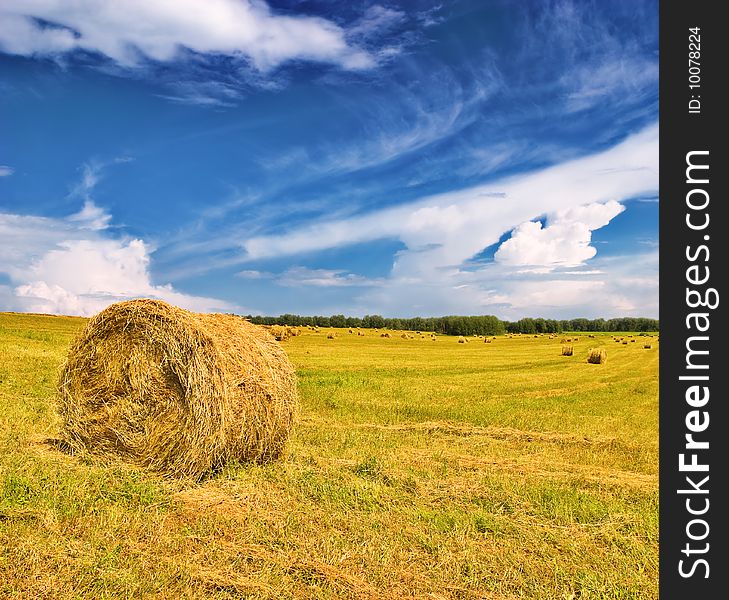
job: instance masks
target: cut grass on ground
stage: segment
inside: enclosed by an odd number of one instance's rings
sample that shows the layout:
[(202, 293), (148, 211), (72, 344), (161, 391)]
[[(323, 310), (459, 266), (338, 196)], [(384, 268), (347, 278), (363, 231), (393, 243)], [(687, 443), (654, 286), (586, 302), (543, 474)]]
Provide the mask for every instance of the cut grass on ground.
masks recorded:
[[(0, 598), (426, 598), (645, 599), (657, 597), (657, 374), (658, 344), (614, 344), (610, 335), (579, 336), (573, 357), (561, 356), (560, 339), (500, 336), (491, 343), (457, 344), (457, 338), (380, 337), (380, 332), (326, 338), (330, 330), (308, 331), (283, 343), (299, 374), (303, 416), (283, 461), (264, 466), (229, 465), (223, 472), (199, 485), (168, 481), (124, 463), (76, 460), (48, 442), (59, 435), (54, 403), (57, 369), (82, 319), (0, 313)], [(608, 363), (587, 364), (588, 347), (606, 347)]]

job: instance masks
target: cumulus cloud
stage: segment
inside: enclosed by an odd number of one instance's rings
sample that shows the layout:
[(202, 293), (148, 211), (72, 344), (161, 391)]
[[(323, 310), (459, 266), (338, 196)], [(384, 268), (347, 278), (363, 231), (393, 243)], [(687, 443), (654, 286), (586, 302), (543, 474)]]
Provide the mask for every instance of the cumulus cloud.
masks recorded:
[(223, 301), (181, 293), (168, 284), (158, 285), (153, 283), (149, 271), (150, 249), (144, 241), (137, 239), (117, 239), (106, 237), (103, 231), (112, 217), (101, 209), (87, 202), (79, 213), (63, 218), (50, 218), (0, 213), (0, 273), (4, 273), (12, 282), (12, 286), (4, 286), (0, 299), (5, 304), (4, 309), (37, 312), (88, 316), (97, 312), (113, 302), (140, 297), (158, 298), (197, 311), (232, 310), (233, 306)]
[(547, 226), (543, 227), (541, 222), (526, 221), (513, 230), (511, 238), (503, 242), (495, 254), (495, 260), (506, 265), (519, 266), (534, 266), (551, 267), (558, 266), (575, 267), (594, 257), (597, 251), (590, 243), (593, 231), (607, 225), (615, 217), (625, 209), (619, 202), (612, 200), (605, 203), (597, 203), (558, 211), (547, 218)]
[[(565, 267), (595, 260), (595, 249), (590, 246), (591, 232), (605, 225), (624, 208), (619, 201), (656, 193), (658, 185), (658, 129), (655, 124), (604, 151), (543, 169), (463, 190), (427, 197), (415, 202), (351, 217), (314, 223), (281, 234), (257, 236), (245, 240), (242, 245), (249, 261), (295, 255), (383, 239), (399, 240), (406, 246), (396, 256), (389, 278), (375, 290), (362, 296), (359, 300), (390, 314), (417, 313), (426, 314), (441, 313), (448, 308), (471, 313), (476, 306), (506, 315), (523, 307), (520, 298), (530, 297), (538, 308), (540, 290), (553, 284), (566, 291), (565, 298), (587, 297), (604, 299), (595, 305), (616, 312), (631, 305), (625, 299), (637, 291), (621, 290), (608, 299), (608, 272), (575, 281), (572, 274), (555, 279), (550, 273), (557, 266)], [(467, 269), (470, 260), (516, 226), (512, 244), (503, 245), (496, 264), (476, 271)], [(538, 265), (542, 273), (532, 270), (534, 291), (527, 280), (514, 280), (514, 265)], [(650, 314), (656, 314), (657, 296), (650, 287), (651, 304), (635, 304), (636, 308), (651, 306)], [(545, 214), (549, 215), (545, 229), (538, 223), (523, 225)], [(559, 303), (544, 307), (544, 314), (560, 310)]]
[(497, 242), (503, 233), (544, 213), (554, 213), (596, 203), (607, 203), (614, 198), (625, 199), (657, 190), (658, 160), (658, 127), (651, 126), (607, 150), (532, 173), (522, 174), (492, 183), (429, 197), (416, 202), (343, 219), (314, 223), (278, 235), (256, 236), (244, 241), (243, 246), (250, 260), (291, 255), (389, 238), (400, 239), (408, 248), (398, 255), (396, 268), (409, 271), (436, 271), (440, 268), (461, 264), (488, 246)]
[(12, 175), (14, 173), (14, 169), (12, 167), (5, 165), (0, 165), (0, 177), (4, 177)]
[(371, 68), (376, 61), (371, 54), (349, 43), (346, 31), (334, 22), (318, 17), (275, 14), (264, 0), (126, 0), (122, 3), (111, 0), (4, 0), (0, 6), (0, 51), (26, 56), (58, 54), (78, 49), (102, 54), (125, 67), (134, 67), (144, 59), (166, 62), (179, 58), (183, 49), (197, 53), (245, 57), (258, 71), (268, 71), (288, 61), (303, 60), (334, 64), (349, 70)]

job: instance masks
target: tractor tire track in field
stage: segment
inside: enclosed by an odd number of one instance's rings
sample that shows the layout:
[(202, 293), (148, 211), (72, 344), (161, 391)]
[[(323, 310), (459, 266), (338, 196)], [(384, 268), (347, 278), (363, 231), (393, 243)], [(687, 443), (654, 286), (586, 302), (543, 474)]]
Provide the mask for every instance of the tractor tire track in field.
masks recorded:
[(449, 421), (435, 421), (408, 423), (385, 424), (367, 423), (337, 423), (311, 418), (303, 418), (299, 424), (303, 426), (332, 428), (343, 429), (355, 429), (396, 432), (411, 432), (434, 433), (464, 437), (481, 436), (499, 440), (512, 440), (530, 442), (535, 441), (594, 446), (623, 447), (625, 443), (613, 437), (603, 436), (595, 436), (591, 437), (565, 433), (522, 430), (507, 427), (485, 426), (477, 426), (465, 423), (457, 423)]
[[(544, 468), (544, 459), (540, 456), (527, 455), (524, 459), (501, 458), (497, 456), (478, 456), (430, 450), (408, 449), (399, 455), (399, 461), (415, 464), (437, 460), (451, 463), (459, 468), (477, 471), (497, 470), (515, 472), (523, 476), (546, 477), (560, 479), (577, 479), (594, 483), (636, 488), (644, 490), (657, 489), (658, 482), (657, 475), (593, 465), (588, 465), (569, 462), (551, 462), (548, 468)], [(398, 433), (410, 432), (451, 435), (465, 437), (485, 437), (496, 440), (581, 445), (592, 447), (615, 448), (628, 445), (611, 437), (588, 437), (562, 433), (528, 431), (503, 427), (482, 427), (445, 421), (395, 424), (390, 425), (366, 423), (344, 425), (309, 419), (304, 419), (301, 424), (305, 426), (314, 426), (322, 428), (351, 429)], [(357, 462), (344, 459), (332, 459), (331, 462), (353, 466)]]

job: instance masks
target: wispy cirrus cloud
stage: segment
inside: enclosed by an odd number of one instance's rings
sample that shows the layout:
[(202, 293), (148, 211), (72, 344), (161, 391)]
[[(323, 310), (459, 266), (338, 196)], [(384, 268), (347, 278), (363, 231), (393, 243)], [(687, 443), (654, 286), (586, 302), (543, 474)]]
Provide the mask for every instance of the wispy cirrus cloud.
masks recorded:
[(286, 62), (297, 60), (330, 63), (349, 70), (366, 69), (375, 66), (375, 58), (368, 52), (349, 43), (346, 30), (330, 20), (302, 15), (276, 14), (264, 0), (159, 0), (151, 3), (141, 0), (127, 0), (122, 3), (111, 0), (80, 0), (71, 3), (60, 0), (5, 0), (0, 7), (0, 47), (4, 52), (28, 56), (64, 53), (78, 49), (101, 54), (125, 67), (135, 67), (145, 60), (169, 62), (179, 59), (185, 49), (196, 53), (245, 57), (258, 71), (268, 71)]
[[(657, 27), (640, 27), (631, 36), (613, 26), (593, 4), (568, 0), (555, 0), (543, 3), (542, 9), (524, 23), (524, 44), (520, 50), (524, 58), (531, 57), (534, 67), (550, 75), (549, 79), (534, 78), (533, 85), (544, 93), (559, 94), (563, 99), (563, 105), (568, 114), (608, 106), (613, 110), (624, 104), (655, 104), (658, 78)], [(657, 4), (648, 2), (609, 6), (616, 20), (622, 20), (627, 25), (637, 23), (655, 23), (657, 18)], [(542, 68), (547, 63), (558, 63), (562, 65), (562, 75), (555, 78), (553, 70)], [(650, 47), (656, 47), (652, 54), (645, 51)]]
[(658, 78), (658, 63), (654, 60), (649, 60), (639, 57), (628, 57), (620, 55), (603, 59), (595, 64), (579, 68), (563, 78), (567, 90), (566, 97), (566, 107), (569, 112), (576, 112), (592, 108), (601, 102), (611, 99), (615, 102), (630, 101), (634, 103), (639, 95), (655, 94)]
[(236, 273), (236, 277), (251, 280), (269, 280), (285, 287), (320, 287), (324, 288), (347, 287), (369, 287), (380, 284), (383, 280), (368, 278), (344, 270), (326, 269), (316, 269), (300, 266), (293, 266), (282, 272), (276, 273), (268, 271), (250, 270), (243, 270)]
[[(392, 239), (401, 241), (406, 247), (396, 255), (389, 277), (359, 298), (392, 314), (402, 314), (403, 309), (430, 314), (443, 311), (445, 306), (472, 313), (475, 307), (513, 315), (529, 306), (550, 315), (563, 310), (569, 299), (575, 307), (575, 297), (604, 297), (599, 306), (618, 314), (630, 306), (655, 314), (657, 274), (623, 275), (623, 280), (646, 280), (644, 296), (652, 301), (629, 303), (626, 289), (611, 281), (614, 274), (592, 268), (562, 273), (559, 268), (580, 266), (595, 257), (596, 249), (590, 245), (591, 232), (609, 223), (624, 208), (619, 201), (656, 192), (658, 183), (657, 125), (653, 125), (607, 150), (535, 172), (518, 175), (494, 183), (425, 198), (412, 203), (336, 220), (321, 221), (280, 234), (252, 237), (241, 243), (249, 262), (291, 256), (298, 256), (375, 240)], [(492, 264), (474, 268), (467, 266), (473, 257), (515, 227), (514, 235), (500, 246)], [(523, 225), (544, 214), (552, 215), (545, 226), (532, 222), (531, 229)], [(542, 268), (515, 271), (513, 267), (530, 265)], [(545, 293), (551, 285), (566, 292)], [(523, 303), (528, 296), (532, 305)]]
[(312, 269), (304, 267), (291, 267), (275, 279), (281, 285), (292, 287), (308, 286), (319, 287), (337, 287), (368, 286), (376, 285), (377, 281), (363, 277), (359, 275), (342, 270), (318, 269)]
[(0, 165), (0, 177), (5, 177), (9, 176), (13, 174), (15, 170), (14, 168), (6, 165)]
[(498, 240), (502, 233), (521, 223), (545, 213), (647, 193), (657, 188), (657, 125), (633, 135), (614, 147), (600, 153), (566, 162), (537, 172), (519, 175), (484, 185), (438, 195), (407, 204), (334, 221), (323, 221), (292, 230), (283, 234), (252, 237), (243, 242), (242, 246), (250, 260), (291, 255), (386, 238), (399, 238), (409, 249), (398, 257), (398, 264), (419, 256), (415, 262), (431, 265), (432, 269), (443, 266), (459, 264)]

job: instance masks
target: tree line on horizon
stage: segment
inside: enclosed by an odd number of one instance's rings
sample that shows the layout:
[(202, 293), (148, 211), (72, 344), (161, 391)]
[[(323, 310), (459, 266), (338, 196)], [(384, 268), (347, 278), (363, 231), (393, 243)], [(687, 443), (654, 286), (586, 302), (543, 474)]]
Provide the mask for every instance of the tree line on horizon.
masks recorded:
[(592, 319), (580, 318), (568, 320), (561, 320), (538, 318), (524, 318), (517, 321), (504, 321), (493, 315), (396, 318), (388, 318), (377, 315), (366, 315), (362, 317), (347, 317), (343, 315), (321, 316), (303, 316), (291, 314), (284, 314), (276, 317), (247, 315), (246, 318), (254, 324), (265, 325), (305, 326), (351, 328), (407, 330), (414, 331), (426, 331), (450, 335), (499, 335), (507, 333), (531, 334), (592, 331), (596, 332), (659, 331), (659, 320), (642, 317), (625, 317), (609, 319)]

